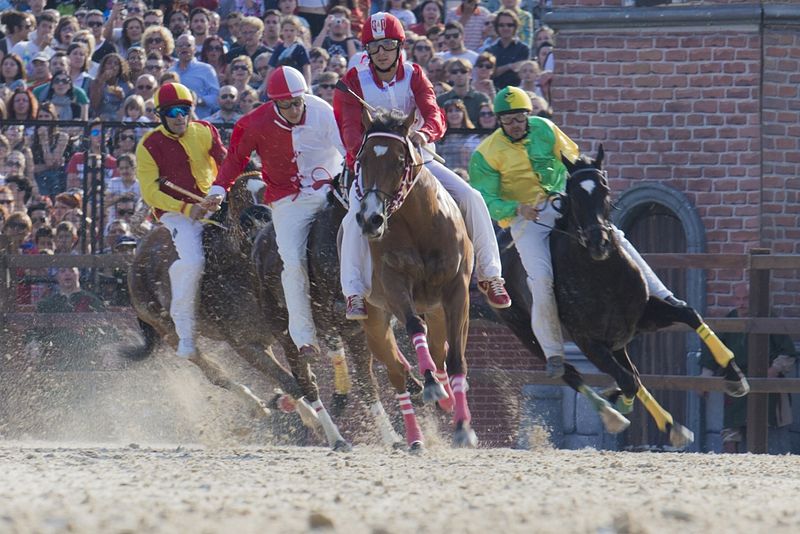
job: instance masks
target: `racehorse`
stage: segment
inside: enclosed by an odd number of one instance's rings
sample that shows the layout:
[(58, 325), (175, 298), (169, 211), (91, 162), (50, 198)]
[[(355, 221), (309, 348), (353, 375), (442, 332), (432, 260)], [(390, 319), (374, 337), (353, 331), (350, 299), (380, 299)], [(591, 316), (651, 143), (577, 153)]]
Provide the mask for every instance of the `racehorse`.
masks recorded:
[[(693, 441), (693, 432), (673, 420), (672, 415), (661, 407), (641, 382), (638, 372), (628, 356), (627, 345), (637, 333), (656, 330), (677, 323), (687, 324), (696, 330), (725, 371), (726, 391), (731, 396), (744, 396), (749, 390), (749, 385), (727, 349), (694, 309), (685, 305), (674, 305), (648, 295), (645, 280), (639, 268), (621, 246), (609, 220), (610, 191), (602, 164), (604, 153), (601, 145), (596, 160), (583, 156), (574, 163), (562, 158), (570, 175), (565, 195), (555, 199), (562, 214), (550, 236), (555, 292), (561, 322), (579, 348), (596, 367), (614, 378), (619, 388), (610, 391), (605, 399), (585, 385), (579, 372), (571, 364), (566, 364), (563, 379), (568, 385), (585, 396), (599, 413), (608, 432), (619, 433), (630, 424), (622, 414), (632, 411), (634, 397), (639, 398), (656, 422), (660, 431), (669, 433), (670, 444), (681, 449)], [(513, 246), (503, 247), (502, 260), (504, 274), (513, 304), (508, 310), (497, 310), (500, 316), (533, 353), (543, 359), (543, 354), (532, 332), (530, 310), (531, 298), (524, 269)]]
[[(253, 184), (262, 184), (259, 173), (249, 172), (240, 176), (233, 186), (223, 207), (204, 228), (203, 239), (206, 261), (201, 285), (197, 323), (198, 332), (208, 338), (225, 341), (248, 363), (277, 382), (281, 389), (291, 395), (299, 396), (301, 391), (293, 377), (277, 360), (270, 347), (275, 340), (268, 315), (264, 314), (256, 296), (256, 272), (250, 259), (251, 243), (246, 233), (254, 210)], [(130, 297), (145, 338), (144, 346), (128, 349), (126, 356), (139, 359), (151, 354), (161, 339), (173, 348), (177, 346), (177, 336), (168, 311), (171, 297), (168, 268), (178, 257), (166, 227), (158, 226), (142, 238), (134, 257), (128, 275)], [(211, 383), (237, 393), (262, 416), (269, 414), (268, 406), (245, 386), (230, 379), (218, 365), (199, 354), (190, 360), (198, 366)], [(314, 414), (299, 404), (298, 413), (307, 423)]]
[[(311, 227), (308, 243), (308, 272), (313, 316), (319, 334), (331, 351), (329, 355), (334, 364), (334, 381), (339, 390), (349, 389), (340, 382), (347, 379), (346, 369), (342, 369), (345, 351), (353, 364), (360, 398), (369, 408), (385, 444), (395, 447), (402, 443), (402, 439), (394, 429), (377, 394), (377, 383), (372, 373), (371, 356), (366, 349), (366, 341), (363, 330), (358, 323), (345, 319), (343, 301), (339, 280), (339, 260), (337, 248), (337, 234), (346, 211), (341, 204), (329, 195), (329, 205), (318, 214)], [(274, 228), (271, 221), (260, 230), (254, 242), (252, 254), (258, 277), (259, 299), (270, 319), (276, 339), (283, 349), (303, 396), (301, 402), (314, 402), (320, 399), (315, 376), (311, 369), (312, 362), (302, 360), (299, 352), (288, 333), (288, 316), (281, 281), (283, 265), (278, 251)], [(318, 420), (330, 445), (336, 450), (348, 450), (349, 446), (330, 417), (321, 416)]]
[(367, 299), (368, 319), (362, 321), (370, 352), (385, 364), (404, 418), (407, 443), (412, 451), (423, 449), (423, 438), (405, 385), (410, 366), (399, 350), (390, 323), (392, 315), (402, 321), (417, 353), (420, 371), (424, 377), (423, 401), (428, 402), (438, 401), (443, 409), (452, 410), (455, 425), (454, 442), (455, 446), (476, 446), (477, 438), (471, 427), (467, 397), (465, 349), (467, 340), (469, 299), (468, 286), (473, 264), (473, 248), (458, 206), (437, 180), (423, 165), (422, 158), (407, 137), (416, 115), (403, 116), (402, 112), (379, 110), (374, 118), (365, 107), (361, 114), (366, 134), (356, 160), (360, 171), (359, 193), (361, 206), (356, 218), (363, 234), (368, 237), (373, 267), (371, 293)]

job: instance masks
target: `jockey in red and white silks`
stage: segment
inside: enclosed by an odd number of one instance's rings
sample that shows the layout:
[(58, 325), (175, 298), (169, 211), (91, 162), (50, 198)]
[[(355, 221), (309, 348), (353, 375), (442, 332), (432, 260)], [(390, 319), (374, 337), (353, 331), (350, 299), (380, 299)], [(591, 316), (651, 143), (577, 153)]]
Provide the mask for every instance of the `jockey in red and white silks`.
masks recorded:
[[(444, 135), (446, 128), (444, 115), (438, 105), (432, 85), (418, 65), (401, 61), (401, 51), (405, 33), (399, 20), (391, 14), (381, 12), (371, 16), (362, 33), (362, 41), (369, 57), (368, 67), (353, 67), (345, 74), (344, 81), (348, 87), (375, 108), (396, 109), (406, 114), (416, 112), (417, 118), (409, 137), (416, 146), (425, 145), (433, 151), (433, 143)], [(510, 300), (503, 285), (499, 252), (489, 213), (481, 196), (457, 175), (423, 151), (422, 156), (426, 166), (457, 202), (464, 216), (468, 232), (475, 246), (477, 273), (481, 290), (486, 294), (491, 305), (500, 308), (509, 307)], [(343, 222), (343, 238), (341, 254), (341, 281), (343, 291), (348, 301), (347, 317), (353, 319), (366, 319), (364, 300), (371, 291), (371, 262), (367, 238), (362, 235), (355, 219), (361, 205), (353, 185), (349, 194), (350, 205), (348, 213)], [(348, 167), (352, 168), (362, 143), (364, 132), (361, 120), (361, 104), (351, 95), (338, 91), (334, 97), (334, 109), (347, 153)]]
[(208, 196), (224, 196), (249, 161), (251, 153), (256, 150), (262, 162), (262, 177), (266, 185), (264, 200), (271, 209), (279, 255), (283, 262), (282, 281), (289, 317), (289, 332), (299, 351), (318, 351), (319, 347), (310, 302), (310, 293), (307, 266), (307, 244), (310, 227), (316, 216), (327, 204), (327, 196), (332, 178), (341, 171), (344, 151), (331, 106), (319, 97), (308, 94), (304, 76), (292, 67), (279, 67), (270, 77), (267, 89), (271, 101), (258, 107), (240, 119), (234, 127), (228, 155)]

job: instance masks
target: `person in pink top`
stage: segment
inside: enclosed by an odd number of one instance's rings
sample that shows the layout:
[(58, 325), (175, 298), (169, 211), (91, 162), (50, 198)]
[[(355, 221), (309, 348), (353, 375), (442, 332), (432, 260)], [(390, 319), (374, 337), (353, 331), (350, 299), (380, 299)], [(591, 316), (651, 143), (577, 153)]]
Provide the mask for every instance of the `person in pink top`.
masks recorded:
[[(405, 32), (399, 20), (391, 14), (380, 12), (370, 17), (362, 32), (362, 41), (369, 59), (368, 64), (348, 69), (343, 82), (357, 95), (375, 108), (396, 109), (406, 114), (416, 113), (416, 121), (409, 136), (412, 143), (418, 146), (425, 146), (422, 156), (427, 168), (453, 197), (463, 213), (467, 228), (475, 247), (479, 288), (486, 294), (490, 305), (500, 309), (510, 306), (510, 299), (504, 287), (498, 247), (486, 204), (476, 190), (445, 166), (435, 161), (428, 152), (435, 150), (432, 143), (442, 138), (446, 130), (445, 118), (437, 102), (433, 87), (420, 66), (403, 60), (401, 53)], [(367, 315), (365, 300), (371, 292), (371, 263), (367, 239), (362, 234), (355, 219), (360, 207), (360, 202), (354, 185), (349, 192), (350, 206), (343, 223), (343, 237), (341, 253), (341, 280), (343, 291), (347, 299), (347, 317), (354, 320), (365, 319)], [(338, 91), (334, 98), (334, 110), (347, 154), (347, 166), (352, 169), (364, 135), (361, 103), (350, 94)]]

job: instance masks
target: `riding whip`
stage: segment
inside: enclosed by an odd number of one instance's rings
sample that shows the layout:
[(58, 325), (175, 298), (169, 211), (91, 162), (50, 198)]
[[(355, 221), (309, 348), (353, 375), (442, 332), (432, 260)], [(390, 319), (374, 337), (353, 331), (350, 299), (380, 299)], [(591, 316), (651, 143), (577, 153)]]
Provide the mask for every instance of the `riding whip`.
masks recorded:
[[(370, 113), (374, 113), (378, 110), (362, 98), (360, 97), (340, 79), (336, 84), (336, 89), (348, 94), (360, 102)], [(445, 164), (445, 160), (434, 151), (425, 145), (419, 147), (426, 152), (436, 161), (441, 164)]]
[[(161, 184), (198, 202), (203, 202), (204, 198), (199, 195), (180, 186), (163, 177), (158, 179)], [(215, 225), (223, 229), (227, 230), (227, 227), (216, 221), (206, 218), (205, 217), (197, 220), (203, 223)], [(214, 211), (217, 211), (221, 208), (218, 205)]]

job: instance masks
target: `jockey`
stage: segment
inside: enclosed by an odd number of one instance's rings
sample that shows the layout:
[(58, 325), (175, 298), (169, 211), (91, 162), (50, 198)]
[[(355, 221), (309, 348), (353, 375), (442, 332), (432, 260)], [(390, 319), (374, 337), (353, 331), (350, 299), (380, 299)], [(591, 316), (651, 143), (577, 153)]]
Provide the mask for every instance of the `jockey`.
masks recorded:
[[(433, 143), (444, 135), (446, 127), (443, 113), (437, 104), (432, 84), (418, 65), (402, 60), (401, 52), (405, 34), (401, 22), (393, 15), (382, 12), (371, 15), (362, 32), (361, 39), (369, 58), (368, 66), (350, 68), (344, 78), (345, 84), (374, 108), (398, 109), (406, 114), (415, 113), (417, 119), (409, 136), (413, 144), (433, 150)], [(511, 303), (501, 276), (501, 265), (498, 247), (489, 214), (481, 196), (457, 175), (422, 151), (426, 167), (455, 199), (463, 214), (468, 232), (475, 246), (478, 286), (493, 307), (506, 309)], [(352, 186), (349, 193), (350, 204), (348, 213), (343, 222), (343, 235), (341, 259), (341, 280), (343, 291), (347, 298), (347, 318), (364, 320), (367, 316), (364, 299), (371, 291), (371, 267), (368, 240), (359, 232), (355, 218), (361, 204)], [(352, 169), (364, 135), (361, 105), (354, 96), (338, 91), (334, 97), (334, 109), (347, 153), (347, 166)]]
[[(226, 154), (226, 150), (215, 127), (207, 122), (191, 120), (194, 104), (191, 91), (180, 83), (168, 83), (161, 86), (153, 98), (162, 125), (145, 134), (137, 147), (137, 175), (143, 199), (153, 210), (155, 215), (170, 233), (179, 258), (169, 268), (171, 291), (170, 313), (179, 339), (177, 355), (186, 359), (196, 355), (194, 332), (197, 296), (204, 265), (202, 242), (203, 223), (199, 220), (218, 208), (218, 204), (211, 202), (198, 202), (193, 197), (203, 197), (209, 189)], [(168, 185), (173, 184), (191, 194), (181, 193)]]
[(220, 201), (247, 164), (253, 151), (257, 152), (262, 162), (262, 177), (267, 186), (264, 199), (271, 209), (278, 250), (284, 266), (281, 277), (289, 318), (289, 333), (300, 352), (309, 357), (317, 357), (319, 346), (311, 309), (309, 281), (307, 266), (307, 245), (310, 228), (317, 214), (326, 207), (332, 178), (341, 171), (344, 152), (331, 106), (320, 98), (309, 94), (305, 79), (299, 71), (290, 67), (278, 67), (268, 80), (267, 91), (270, 101), (247, 114), (236, 123), (232, 134), (229, 152), (207, 198)]
[[(528, 284), (533, 295), (531, 318), (533, 331), (547, 359), (547, 374), (551, 377), (561, 377), (564, 372), (564, 349), (553, 286), (553, 276), (549, 243), (550, 230), (560, 215), (547, 199), (550, 194), (565, 192), (567, 172), (561, 160), (561, 154), (573, 162), (579, 155), (579, 147), (554, 124), (546, 119), (531, 115), (532, 103), (527, 93), (520, 88), (509, 86), (498, 93), (494, 101), (494, 110), (501, 127), (482, 141), (471, 158), (469, 169), (471, 184), (483, 195), (491, 216), (503, 226), (510, 226), (511, 234), (528, 277)], [(645, 277), (650, 294), (676, 305), (683, 305), (659, 279), (619, 229), (614, 228), (618, 241), (639, 267)], [(540, 224), (529, 224), (533, 220)]]

